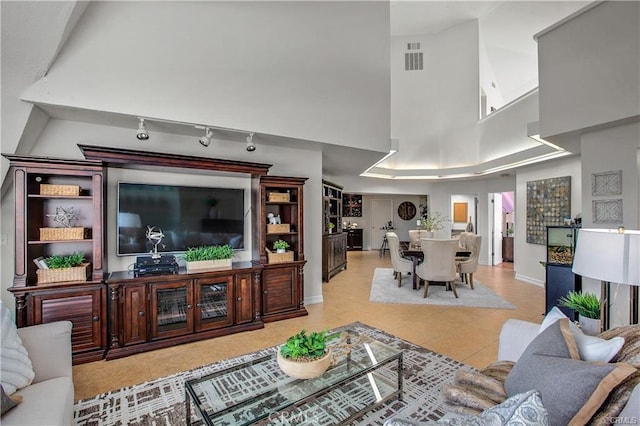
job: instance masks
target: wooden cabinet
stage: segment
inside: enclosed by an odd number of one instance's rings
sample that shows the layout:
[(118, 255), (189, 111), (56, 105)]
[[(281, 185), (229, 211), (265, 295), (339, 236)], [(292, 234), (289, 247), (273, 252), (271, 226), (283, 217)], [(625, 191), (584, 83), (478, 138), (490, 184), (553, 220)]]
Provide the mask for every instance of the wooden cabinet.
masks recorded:
[(363, 229), (349, 229), (347, 232), (347, 251), (363, 251)]
[(333, 183), (323, 180), (323, 202), (324, 210), (322, 252), (322, 280), (327, 283), (332, 276), (339, 272), (347, 267), (347, 234), (343, 227), (342, 215), (343, 211), (342, 201), (342, 187)]
[(503, 261), (508, 262), (513, 262), (514, 260), (514, 238), (512, 237), (503, 237), (502, 242), (502, 255)]
[[(16, 299), (16, 323), (20, 327), (66, 319), (73, 323), (72, 336), (74, 362), (85, 362), (101, 358), (106, 348), (106, 327), (107, 323), (105, 293), (100, 284), (106, 268), (104, 252), (104, 209), (105, 169), (101, 161), (92, 161), (5, 155), (9, 159), (14, 179), (15, 197), (15, 264), (13, 286), (9, 288)], [(41, 276), (39, 281), (35, 259), (41, 257), (45, 258), (55, 255), (68, 255), (74, 253), (81, 253), (88, 264), (88, 277), (76, 281), (54, 282)]]
[(259, 293), (261, 266), (246, 262), (238, 262), (229, 270), (213, 270), (197, 273), (187, 273), (183, 269), (176, 275), (134, 277), (125, 271), (111, 273), (107, 281), (111, 297), (111, 340), (107, 358), (116, 358), (134, 353), (246, 330), (251, 330), (264, 327), (257, 314), (261, 309), (255, 305), (255, 295)]
[[(308, 178), (265, 176), (260, 177), (258, 205), (256, 211), (258, 215), (257, 221), (262, 224), (260, 231), (261, 238), (258, 247), (259, 253), (254, 253), (254, 259), (259, 258), (264, 268), (262, 273), (261, 316), (265, 322), (307, 315), (303, 300), (304, 296), (304, 234), (303, 185)], [(290, 244), (286, 254), (280, 255), (276, 254), (272, 244), (277, 240), (283, 240)], [(281, 225), (289, 225), (289, 229), (282, 229), (269, 223), (268, 216), (270, 212), (275, 217), (280, 217)]]
[(330, 278), (342, 270), (347, 268), (347, 233), (342, 233), (323, 236), (322, 245), (323, 258), (322, 269), (322, 278), (324, 282), (329, 282)]

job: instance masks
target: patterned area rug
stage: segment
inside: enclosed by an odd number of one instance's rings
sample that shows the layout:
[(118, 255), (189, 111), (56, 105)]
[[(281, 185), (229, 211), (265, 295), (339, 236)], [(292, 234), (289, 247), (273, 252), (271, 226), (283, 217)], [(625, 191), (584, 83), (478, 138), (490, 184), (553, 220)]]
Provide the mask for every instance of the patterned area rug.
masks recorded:
[[(94, 398), (76, 402), (74, 419), (78, 425), (185, 425), (185, 398), (184, 381), (195, 378), (239, 364), (276, 351), (274, 346), (259, 351), (137, 385), (98, 395)], [(403, 372), (404, 384), (403, 401), (393, 400), (374, 409), (353, 423), (359, 425), (380, 425), (389, 417), (397, 416), (420, 422), (431, 421), (441, 418), (447, 410), (441, 399), (441, 389), (443, 384), (452, 382), (455, 371), (461, 368), (468, 369), (473, 368), (452, 359), (408, 342), (375, 328), (357, 322), (338, 329), (354, 329), (388, 345), (403, 350)]]
[(393, 276), (393, 268), (376, 268), (371, 286), (370, 301), (377, 303), (420, 304), (433, 305), (458, 306), (515, 309), (514, 305), (498, 296), (491, 290), (475, 280), (473, 291), (468, 284), (456, 280), (456, 288), (459, 298), (455, 298), (451, 291), (446, 291), (443, 285), (430, 285), (427, 298), (423, 298), (424, 286), (417, 290), (412, 289), (412, 275), (403, 274), (401, 287), (397, 287), (397, 281)]

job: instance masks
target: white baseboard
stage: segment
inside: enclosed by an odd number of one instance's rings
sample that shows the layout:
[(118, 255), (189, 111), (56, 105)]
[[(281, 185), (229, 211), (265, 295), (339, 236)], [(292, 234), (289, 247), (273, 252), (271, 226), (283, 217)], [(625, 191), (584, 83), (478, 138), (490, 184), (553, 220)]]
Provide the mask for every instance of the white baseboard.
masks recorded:
[(542, 287), (545, 285), (544, 281), (526, 276), (516, 273), (515, 278), (518, 280), (526, 282), (532, 284)]
[(304, 299), (304, 301), (305, 305), (309, 305), (314, 304), (323, 303), (323, 296), (321, 295), (319, 296), (309, 297)]

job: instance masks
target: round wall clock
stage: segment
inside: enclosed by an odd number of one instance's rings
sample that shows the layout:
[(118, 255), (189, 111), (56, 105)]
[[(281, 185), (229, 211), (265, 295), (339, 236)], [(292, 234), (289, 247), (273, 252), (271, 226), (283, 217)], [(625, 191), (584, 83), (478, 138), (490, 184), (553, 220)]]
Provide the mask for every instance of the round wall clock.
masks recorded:
[(411, 202), (406, 201), (401, 203), (398, 207), (398, 214), (401, 219), (406, 220), (410, 220), (414, 218), (416, 214), (416, 206)]

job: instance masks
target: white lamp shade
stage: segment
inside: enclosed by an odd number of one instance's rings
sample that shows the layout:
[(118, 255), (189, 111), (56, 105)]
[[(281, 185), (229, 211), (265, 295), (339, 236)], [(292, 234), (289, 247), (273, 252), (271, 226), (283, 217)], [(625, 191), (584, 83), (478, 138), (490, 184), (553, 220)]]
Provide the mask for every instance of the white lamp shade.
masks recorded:
[(578, 234), (577, 242), (572, 271), (577, 274), (582, 276), (609, 282), (640, 286), (640, 231), (627, 230), (622, 233), (615, 229), (581, 229)]

